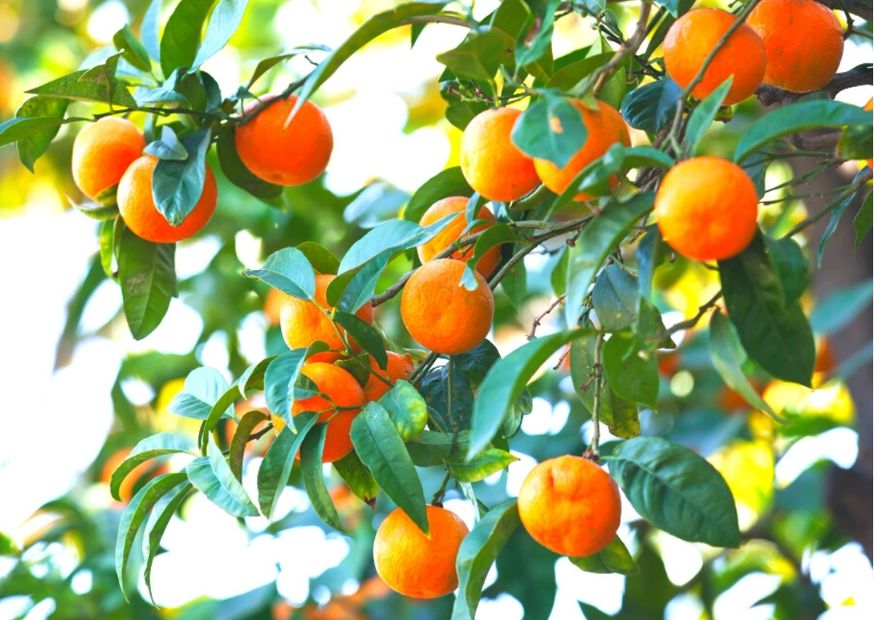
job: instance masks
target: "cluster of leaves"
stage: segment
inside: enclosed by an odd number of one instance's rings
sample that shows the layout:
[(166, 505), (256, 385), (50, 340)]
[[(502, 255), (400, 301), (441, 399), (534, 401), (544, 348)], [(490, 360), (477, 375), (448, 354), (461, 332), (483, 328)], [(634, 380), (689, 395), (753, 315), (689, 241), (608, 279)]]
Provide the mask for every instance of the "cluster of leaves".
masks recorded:
[[(471, 28), (461, 44), (437, 57), (447, 67), (440, 80), (448, 120), (461, 129), (482, 109), (531, 97), (512, 137), (524, 152), (563, 165), (587, 138), (571, 97), (591, 102), (597, 84), (600, 98), (618, 107), (629, 124), (648, 133), (657, 147), (614, 147), (582, 172), (560, 197), (541, 189), (517, 203), (495, 205), (500, 223), (463, 243), (474, 245), (465, 284), (481, 255), (502, 244), (504, 257), (491, 281), (517, 309), (528, 296), (524, 256), (537, 250), (555, 255), (550, 279), (553, 295), (564, 300), (563, 330), (533, 340), (501, 359), (491, 342), (437, 365), (433, 355), (423, 359), (409, 382), (400, 382), (357, 416), (352, 428), (353, 453), (335, 464), (336, 472), (356, 495), (372, 505), (381, 493), (426, 531), (423, 471), (445, 469), (440, 495), (450, 480), (475, 504), (479, 519), (457, 556), (460, 589), (452, 617), (473, 618), (490, 565), (504, 555), (537, 554), (522, 537), (514, 499), (484, 500), (479, 482), (515, 461), (508, 447), (530, 407), (528, 384), (548, 359), (568, 345), (573, 385), (588, 416), (605, 424), (619, 441), (591, 444), (638, 513), (655, 527), (686, 540), (731, 548), (741, 543), (734, 500), (723, 478), (706, 460), (678, 441), (641, 435), (641, 412), (657, 410), (662, 399), (657, 353), (674, 347), (671, 336), (694, 325), (723, 298), (727, 316), (715, 311), (710, 320), (710, 360), (719, 377), (754, 408), (781, 417), (764, 402), (747, 376), (752, 373), (810, 386), (815, 357), (813, 331), (800, 303), (809, 282), (809, 261), (793, 236), (814, 219), (780, 236), (763, 229), (744, 253), (716, 265), (722, 289), (692, 320), (666, 328), (653, 274), (676, 260), (654, 226), (645, 226), (660, 172), (702, 148), (704, 133), (717, 121), (731, 118), (722, 104), (728, 83), (698, 104), (689, 103), (652, 57), (670, 25), (692, 3), (664, 1), (650, 22), (647, 48), (618, 59), (612, 45), (625, 41), (615, 15), (599, 1), (574, 2), (508, 0), (483, 20), (443, 9), (444, 2), (412, 2), (374, 16), (294, 87), (302, 102), (359, 48), (390, 29), (411, 24), (413, 45), (427, 23), (451, 23)], [(83, 70), (38, 87), (13, 120), (0, 124), (0, 144), (16, 142), (22, 162), (30, 168), (66, 121), (69, 101), (108, 103), (111, 113), (148, 112), (149, 152), (160, 159), (154, 189), (157, 208), (173, 223), (185, 218), (213, 141), (225, 177), (257, 199), (278, 204), (282, 191), (253, 177), (240, 163), (233, 146), (233, 127), (246, 116), (236, 111), (261, 75), (299, 50), (262, 60), (248, 84), (226, 100), (200, 65), (225, 45), (240, 21), (247, 2), (181, 0), (158, 37), (161, 0), (153, 0), (141, 28), (142, 44), (127, 27), (115, 36), (115, 48)], [(197, 491), (234, 516), (271, 516), (300, 456), (300, 478), (318, 516), (332, 529), (349, 530), (327, 492), (321, 460), (326, 428), (314, 413), (289, 416), (291, 402), (314, 395), (314, 386), (299, 374), (305, 359), (320, 346), (275, 354), (251, 366), (230, 385), (212, 368), (194, 369), (170, 409), (201, 422), (197, 439), (164, 432), (142, 440), (112, 477), (111, 489), (116, 498), (122, 481), (140, 462), (177, 453), (192, 457), (183, 471), (160, 475), (143, 485), (122, 514), (115, 556), (116, 571), (123, 585), (137, 536), (141, 534), (147, 587), (164, 528), (185, 500)], [(363, 304), (390, 299), (400, 286), (376, 293), (388, 265), (438, 233), (446, 221), (424, 228), (415, 223), (430, 204), (444, 196), (472, 193), (457, 167), (428, 180), (407, 202), (402, 217), (375, 226), (339, 259), (312, 241), (279, 250), (248, 275), (299, 299), (313, 300), (315, 272), (337, 274), (327, 292), (333, 318), (363, 352), (385, 367), (385, 335), (354, 317)], [(82, 210), (101, 219), (99, 265), (123, 287), (125, 313), (134, 336), (144, 337), (159, 324), (176, 289), (172, 247), (145, 242), (123, 228), (111, 192)], [(812, 128), (844, 130), (840, 158), (870, 157), (871, 116), (858, 108), (814, 96), (766, 113), (748, 126), (732, 157), (750, 173), (762, 197), (767, 166), (793, 148), (787, 137)], [(256, 504), (242, 486), (244, 446), (268, 428), (269, 416), (260, 410), (237, 416), (234, 404), (262, 391), (269, 413), (286, 421), (259, 466)], [(594, 557), (570, 559), (584, 571), (630, 574), (640, 568), (655, 580), (664, 573), (648, 548), (635, 559), (618, 539)], [(569, 11), (597, 17), (597, 42), (558, 58), (552, 58), (553, 24)], [(817, 256), (852, 201), (868, 190), (862, 172), (823, 213), (831, 217)], [(598, 197), (591, 214), (569, 221), (551, 220), (581, 190)], [(859, 238), (870, 230), (871, 194), (856, 219)], [(608, 180), (634, 170), (638, 176), (614, 189)], [(229, 442), (217, 429), (229, 419), (238, 425)], [(570, 242), (556, 249), (543, 247), (551, 239), (570, 235)], [(474, 195), (466, 216), (472, 227), (479, 200)], [(581, 450), (578, 436), (568, 448)]]

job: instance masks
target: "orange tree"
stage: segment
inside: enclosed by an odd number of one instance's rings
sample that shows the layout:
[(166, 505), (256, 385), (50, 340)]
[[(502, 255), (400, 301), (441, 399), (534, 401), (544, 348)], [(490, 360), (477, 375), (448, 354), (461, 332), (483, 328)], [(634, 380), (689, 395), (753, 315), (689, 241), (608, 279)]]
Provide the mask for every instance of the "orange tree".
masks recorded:
[[(196, 436), (165, 432), (143, 437), (114, 469), (109, 484), (114, 499), (124, 501), (113, 555), (117, 578), (129, 595), (141, 538), (146, 590), (164, 529), (191, 496), (199, 492), (234, 517), (272, 516), (285, 486), (301, 485), (325, 527), (374, 539), (370, 524), (349, 516), (326, 486), (325, 462), (353, 495), (387, 515), (375, 534), (374, 563), (353, 575), (361, 581), (375, 570), (388, 586), (411, 598), (456, 597), (434, 605), (435, 613), (473, 619), (492, 563), (500, 575), (486, 593), (510, 592), (533, 618), (547, 616), (556, 590), (550, 568), (560, 554), (584, 571), (630, 575), (623, 608), (630, 618), (656, 616), (675, 593), (648, 538), (657, 529), (684, 540), (731, 550), (747, 540), (770, 541), (777, 556), (797, 565), (805, 549), (842, 540), (830, 524), (825, 531), (797, 516), (789, 494), (742, 527), (735, 504), (743, 484), (723, 478), (719, 454), (708, 461), (707, 435), (752, 439), (773, 461), (784, 440), (817, 434), (847, 421), (776, 393), (826, 385), (831, 369), (819, 369), (806, 289), (827, 242), (852, 205), (858, 244), (871, 230), (870, 168), (860, 164), (852, 180), (819, 192), (829, 200), (812, 215), (798, 210), (794, 188), (841, 164), (871, 158), (871, 114), (833, 98), (844, 88), (871, 83), (870, 63), (836, 74), (846, 36), (870, 37), (871, 10), (862, 3), (842, 2), (843, 27), (828, 2), (767, 0), (736, 3), (732, 12), (676, 0), (623, 3), (507, 0), (480, 20), (462, 3), (411, 2), (372, 16), (333, 51), (313, 44), (260, 60), (250, 80), (228, 98), (201, 65), (227, 45), (247, 10), (246, 0), (152, 0), (136, 32), (127, 26), (80, 70), (27, 91), (32, 95), (0, 129), (0, 145), (15, 143), (22, 164), (31, 169), (65, 124), (86, 123), (73, 144), (72, 177), (87, 200), (74, 206), (99, 222), (99, 248), (64, 335), (74, 342), (83, 304), (102, 278), (119, 284), (129, 331), (139, 340), (159, 326), (180, 286), (174, 268), (175, 242), (197, 235), (214, 217), (231, 243), (240, 221), (262, 238), (270, 253), (258, 269), (244, 270), (231, 251), (222, 249), (206, 272), (183, 283), (205, 320), (204, 336), (235, 327), (254, 297), (270, 296), (271, 356), (248, 366), (231, 345), (231, 384), (215, 368), (194, 368), (194, 356), (135, 355), (125, 363), (119, 377), (144, 376), (156, 387), (189, 372), (169, 411), (200, 422)], [(319, 184), (334, 145), (331, 127), (313, 97), (347, 59), (388, 30), (407, 26), (412, 42), (435, 22), (468, 29), (460, 45), (439, 55), (445, 117), (462, 132), (460, 166), (443, 170), (386, 214), (367, 193), (336, 197)], [(323, 247), (318, 226), (284, 223), (278, 233), (271, 215), (247, 219), (232, 211), (265, 204), (280, 209), (375, 210), (377, 223)], [(752, 415), (726, 425), (700, 410), (699, 394), (672, 385), (678, 359)], [(557, 439), (539, 443), (519, 431), (534, 394), (574, 403), (571, 421)], [(494, 322), (521, 324), (521, 310), (534, 293), (555, 300), (533, 321), (528, 342), (502, 356), (488, 338)], [(705, 604), (769, 558), (734, 555), (729, 571), (712, 562), (690, 585)], [(706, 274), (717, 287), (678, 323), (664, 320), (677, 282), (689, 273)], [(771, 597), (783, 615), (820, 605), (815, 586), (799, 572)], [(570, 16), (589, 19), (596, 43), (553, 57), (554, 26)], [(515, 463), (514, 447), (542, 457), (514, 498), (484, 482)], [(299, 54), (314, 58), (312, 70), (277, 93), (261, 93), (259, 78)], [(847, 292), (818, 315), (829, 328), (871, 296), (866, 287)], [(470, 500), (478, 516), (472, 530), (441, 506), (448, 492)], [(812, 165), (806, 174), (770, 186), (768, 171), (802, 156)], [(121, 427), (136, 437), (144, 430), (118, 388), (114, 393)], [(620, 538), (621, 494), (635, 511), (632, 552)], [(159, 461), (143, 476), (143, 464), (175, 455), (189, 458), (182, 470), (170, 471)], [(542, 282), (529, 279), (527, 256), (548, 257)], [(807, 228), (827, 216), (829, 222), (815, 249), (806, 241)], [(241, 484), (248, 465), (257, 465), (257, 498)], [(260, 461), (246, 447), (271, 437)], [(538, 337), (536, 327), (556, 318), (554, 331)], [(573, 398), (559, 382), (569, 367)], [(266, 408), (246, 407), (259, 394)], [(110, 553), (93, 537), (94, 554)]]

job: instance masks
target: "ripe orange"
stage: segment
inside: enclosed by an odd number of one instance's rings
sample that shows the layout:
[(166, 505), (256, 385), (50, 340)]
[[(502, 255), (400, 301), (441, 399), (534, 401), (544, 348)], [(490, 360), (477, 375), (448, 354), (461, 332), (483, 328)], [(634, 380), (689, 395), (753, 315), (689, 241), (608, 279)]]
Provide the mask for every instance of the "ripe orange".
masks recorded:
[(73, 144), (71, 168), (74, 182), (85, 195), (94, 200), (103, 191), (119, 183), (127, 168), (142, 155), (146, 144), (143, 134), (135, 124), (126, 119), (114, 117), (105, 117), (83, 128), (77, 135)]
[[(328, 423), (322, 460), (326, 463), (335, 462), (350, 453), (353, 447), (350, 435), (351, 424), (365, 401), (364, 393), (361, 387), (352, 375), (342, 368), (323, 362), (306, 363), (301, 369), (301, 373), (315, 384), (321, 394), (295, 401), (290, 414), (295, 415), (304, 412), (320, 412), (319, 423)], [(285, 426), (285, 422), (278, 416), (273, 416), (273, 423), (277, 433)], [(337, 411), (341, 407), (356, 407)]]
[(567, 455), (542, 462), (531, 471), (522, 484), (518, 498), (519, 515), (524, 527), (537, 542), (556, 553), (573, 557), (587, 556), (598, 552), (613, 540), (619, 525), (621, 505), (617, 486), (605, 471), (589, 459), (576, 456)]
[(413, 373), (413, 362), (409, 355), (403, 355), (387, 350), (388, 363), (385, 369), (381, 369), (373, 358), (371, 358), (371, 372), (364, 387), (364, 393), (367, 401), (377, 400), (390, 389), (390, 385), (380, 378), (376, 374), (388, 380), (391, 385), (401, 379), (405, 380)]
[(469, 531), (463, 521), (453, 513), (443, 508), (430, 505), (426, 507), (430, 535), (426, 536), (401, 509), (397, 508), (388, 515), (379, 527), (374, 540), (373, 553), (377, 573), (390, 588), (407, 597), (422, 599), (435, 598), (451, 593), (458, 585), (455, 563), (460, 544)]
[(466, 263), (453, 259), (438, 259), (424, 264), (411, 276), (403, 290), (401, 301), (401, 317), (411, 336), (422, 345), (437, 353), (453, 355), (468, 351), (480, 343), (488, 335), (494, 312), (494, 298), (485, 280), (478, 272), (474, 272), (478, 287), (471, 292), (460, 284)]
[[(565, 166), (559, 169), (552, 161), (535, 158), (534, 163), (537, 174), (545, 186), (555, 193), (560, 194), (566, 190), (574, 178), (588, 165), (605, 154), (612, 145), (620, 143), (626, 146), (630, 145), (630, 138), (627, 126), (618, 111), (608, 104), (598, 101), (598, 110), (591, 110), (579, 101), (573, 101), (574, 106), (579, 110), (588, 133), (586, 140), (583, 145)], [(592, 197), (581, 191), (575, 196), (574, 201), (585, 201)], [(613, 178), (612, 183), (618, 182)]]
[(678, 163), (664, 177), (656, 195), (654, 213), (663, 238), (678, 253), (688, 258), (702, 261), (727, 259), (739, 253), (750, 243), (756, 232), (758, 198), (753, 183), (742, 168), (729, 161), (714, 157), (698, 157)]
[(206, 173), (203, 191), (194, 208), (179, 226), (172, 226), (156, 208), (152, 191), (152, 178), (158, 159), (145, 154), (132, 163), (122, 177), (118, 187), (117, 199), (119, 211), (126, 225), (141, 238), (157, 243), (172, 243), (193, 236), (207, 224), (216, 207), (217, 193), (215, 178), (209, 166), (206, 166)]
[[(467, 224), (465, 213), (469, 198), (460, 196), (452, 196), (437, 201), (427, 209), (420, 219), (419, 224), (424, 227), (428, 226), (437, 222), (453, 213), (459, 213), (434, 238), (418, 247), (417, 252), (422, 263), (429, 261), (448, 248), (461, 237)], [(487, 251), (477, 264), (477, 270), (486, 277), (492, 273), (500, 260), (500, 246), (495, 246)], [(451, 254), (451, 258), (466, 261), (474, 254), (472, 245)], [(484, 206), (477, 212), (477, 218), (492, 223), (496, 221), (494, 216), (488, 208)], [(488, 228), (489, 224), (485, 223), (472, 228), (467, 235), (471, 235), (480, 232)]]
[(763, 41), (767, 59), (764, 82), (792, 92), (807, 92), (821, 89), (835, 75), (842, 57), (844, 43), (842, 27), (831, 9), (814, 0), (762, 0), (747, 17), (747, 24), (754, 29)]
[[(714, 8), (699, 8), (684, 14), (670, 28), (663, 43), (665, 66), (670, 77), (683, 88), (690, 84), (718, 42), (735, 21), (735, 16), (723, 10)], [(733, 76), (733, 82), (723, 103), (729, 105), (741, 101), (752, 95), (761, 84), (765, 73), (766, 61), (765, 48), (760, 38), (750, 26), (742, 24), (729, 38), (719, 51), (705, 72), (703, 78), (692, 90), (692, 95), (699, 99), (704, 99), (723, 83), (729, 76)]]
[(270, 287), (264, 301), (264, 313), (268, 326), (278, 325), (280, 321), (280, 312), (281, 308), (288, 296), (283, 292), (278, 289)]
[[(332, 307), (327, 303), (326, 295), (328, 286), (335, 276), (327, 274), (317, 274), (316, 279), (315, 301), (309, 301), (290, 296), (286, 297), (280, 309), (280, 326), (284, 339), (290, 348), (305, 348), (317, 341), (325, 342), (332, 350), (344, 349), (344, 345), (340, 335), (344, 331), (330, 319)], [(372, 323), (373, 310), (371, 304), (366, 304), (355, 314), (367, 323)]]
[(460, 164), (463, 175), (472, 188), (487, 199), (499, 201), (512, 201), (520, 198), (535, 188), (539, 183), (532, 159), (515, 146), (511, 139), (511, 133), (514, 125), (521, 112), (513, 108), (504, 107), (484, 111), (471, 120), (465, 129), (461, 141)]
[(292, 95), (284, 99), (275, 99), (246, 123), (235, 129), (235, 144), (241, 161), (254, 175), (267, 182), (287, 186), (301, 185), (316, 178), (325, 170), (333, 148), (333, 135), (329, 124), (322, 110), (310, 101), (305, 102), (287, 126), (286, 122), (297, 100), (296, 96)]
[[(874, 105), (874, 99), (869, 99), (868, 103), (862, 108), (866, 111), (872, 111), (872, 105)], [(867, 161), (867, 164), (870, 169), (874, 170), (874, 162), (870, 157)]]

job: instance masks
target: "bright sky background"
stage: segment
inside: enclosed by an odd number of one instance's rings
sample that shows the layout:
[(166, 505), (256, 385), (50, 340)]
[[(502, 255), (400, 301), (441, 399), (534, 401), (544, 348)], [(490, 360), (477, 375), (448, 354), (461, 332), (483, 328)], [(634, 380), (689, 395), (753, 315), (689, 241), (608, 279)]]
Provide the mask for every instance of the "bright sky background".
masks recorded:
[[(96, 245), (94, 222), (73, 211), (64, 211), (47, 179), (28, 196), (28, 208), (0, 220), (0, 317), (0, 380), (5, 395), (0, 408), (0, 495), (8, 499), (0, 511), (0, 531), (13, 532), (43, 503), (70, 490), (96, 456), (113, 422), (109, 391), (125, 352), (148, 349), (188, 352), (202, 327), (197, 314), (177, 298), (160, 329), (138, 344), (124, 331), (112, 338), (93, 338), (78, 346), (72, 365), (52, 375), (53, 354), (65, 319), (65, 305), (79, 283)], [(411, 52), (406, 41), (352, 58), (322, 89), (326, 100), (346, 92), (354, 95), (326, 108), (336, 140), (327, 183), (336, 192), (351, 192), (377, 177), (409, 192), (446, 166), (451, 154), (450, 130), (440, 125), (402, 134), (408, 111), (402, 95), (415, 92), (443, 70), (433, 57), (456, 44), (465, 33), (460, 28), (430, 25)], [(164, 540), (170, 552), (157, 557), (153, 573), (156, 598), (161, 605), (178, 605), (201, 595), (228, 597), (276, 580), (281, 593), (295, 604), (307, 599), (307, 579), (340, 562), (349, 547), (341, 535), (325, 535), (319, 528), (294, 528), (275, 537), (264, 534), (250, 539), (234, 520), (200, 496), (189, 505), (186, 521), (174, 520)], [(273, 26), (288, 47), (310, 41), (336, 46), (354, 29), (351, 16), (356, 3), (349, 0), (290, 0), (280, 10)], [(834, 554), (814, 553), (805, 562), (830, 603), (838, 605), (852, 596), (860, 606), (843, 613), (838, 607), (825, 615), (830, 619), (858, 617), (859, 610), (872, 608), (871, 567), (857, 545), (849, 545)], [(552, 619), (582, 619), (578, 599), (611, 613), (618, 610), (625, 578), (582, 573), (564, 559), (556, 564), (559, 593)], [(855, 460), (856, 440), (854, 432), (843, 429), (801, 442), (777, 464), (778, 484), (788, 484), (815, 459), (829, 458), (845, 468)], [(768, 607), (749, 610), (750, 605), (776, 587), (775, 577), (751, 574), (717, 601), (716, 620), (769, 618)], [(703, 548), (665, 535), (661, 540), (669, 578), (683, 584), (700, 570)], [(100, 44), (129, 19), (123, 3), (111, 0), (93, 12), (86, 32)], [(529, 434), (558, 432), (567, 414), (566, 404), (553, 409), (548, 402), (539, 398), (523, 425)], [(240, 54), (231, 48), (219, 54), (204, 67), (216, 77), (227, 95), (241, 82)], [(88, 306), (83, 324), (99, 326), (120, 307), (120, 292), (107, 282)], [(181, 245), (177, 259), (181, 272), (197, 273), (217, 249), (217, 244), (208, 239)], [(521, 606), (511, 596), (482, 603), (478, 618), (508, 620), (522, 617)], [(255, 357), (263, 350), (263, 320), (253, 314), (243, 334), (243, 348)], [(519, 461), (510, 467), (508, 490), (513, 495), (534, 461), (521, 453)], [(700, 611), (689, 597), (673, 601), (667, 617), (696, 619)], [(216, 342), (203, 351), (202, 364), (226, 368), (226, 355)], [(290, 487), (283, 498), (284, 511), (307, 508), (304, 493)], [(842, 70), (871, 59), (862, 50), (848, 46)], [(840, 98), (862, 105), (871, 95), (870, 87), (844, 92)], [(107, 489), (90, 489), (84, 496), (88, 502), (108, 503)], [(469, 521), (473, 518), (467, 503), (451, 500), (447, 505)], [(477, 15), (488, 13), (497, 2), (477, 2)], [(248, 264), (246, 235), (239, 238), (241, 259)], [(622, 517), (627, 521), (636, 516), (626, 503)], [(258, 461), (247, 470), (250, 490)], [(288, 562), (290, 557), (307, 557), (307, 562)], [(224, 540), (220, 550), (209, 541)], [(253, 519), (256, 530), (265, 524)], [(44, 608), (31, 617), (44, 617)]]

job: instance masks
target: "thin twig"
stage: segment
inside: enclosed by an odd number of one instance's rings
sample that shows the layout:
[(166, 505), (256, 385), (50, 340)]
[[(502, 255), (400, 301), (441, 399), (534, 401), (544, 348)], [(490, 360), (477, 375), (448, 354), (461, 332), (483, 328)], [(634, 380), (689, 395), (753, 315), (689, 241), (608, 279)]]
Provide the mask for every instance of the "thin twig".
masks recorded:
[(530, 330), (527, 336), (527, 340), (532, 340), (535, 336), (536, 329), (540, 326), (542, 321), (559, 305), (564, 301), (566, 295), (562, 294), (555, 299), (546, 310), (536, 317), (533, 322)]
[(630, 55), (634, 55), (646, 36), (648, 21), (651, 9), (651, 4), (649, 0), (644, 0), (641, 4), (640, 15), (634, 32), (631, 37), (622, 42), (611, 59), (597, 73), (593, 88), (593, 93), (596, 97), (606, 81), (626, 59)]

